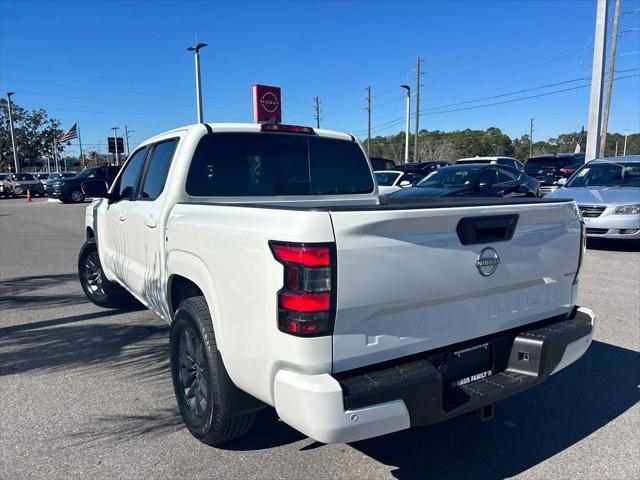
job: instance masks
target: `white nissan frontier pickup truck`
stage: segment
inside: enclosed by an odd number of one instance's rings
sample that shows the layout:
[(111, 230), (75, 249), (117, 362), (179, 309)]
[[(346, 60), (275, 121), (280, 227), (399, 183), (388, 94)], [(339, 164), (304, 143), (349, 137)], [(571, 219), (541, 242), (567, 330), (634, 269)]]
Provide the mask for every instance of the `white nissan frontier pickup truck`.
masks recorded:
[(277, 124), (224, 124), (192, 124), (148, 139), (131, 154), (109, 191), (101, 179), (83, 183), (84, 194), (95, 199), (86, 210), (86, 241), (78, 257), (79, 279), (90, 301), (106, 308), (122, 307), (135, 298), (170, 324), (170, 363), (177, 402), (187, 428), (198, 440), (213, 446), (249, 432), (260, 408), (273, 405), (282, 421), (319, 442), (351, 442), (472, 413), (488, 419), (494, 402), (534, 386), (580, 358), (591, 344), (594, 314), (575, 304), (579, 272), (585, 245), (585, 231), (575, 202), (561, 199), (498, 198), (380, 199), (370, 163), (360, 143), (352, 135), (305, 127)]

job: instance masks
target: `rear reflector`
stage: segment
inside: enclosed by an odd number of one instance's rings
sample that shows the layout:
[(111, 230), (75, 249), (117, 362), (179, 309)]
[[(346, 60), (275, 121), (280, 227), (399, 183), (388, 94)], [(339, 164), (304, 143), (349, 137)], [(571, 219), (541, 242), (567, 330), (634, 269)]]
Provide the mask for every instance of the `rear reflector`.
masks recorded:
[(292, 133), (309, 134), (311, 135), (315, 134), (314, 129), (310, 127), (290, 125), (280, 124), (261, 124), (261, 131), (277, 132)]

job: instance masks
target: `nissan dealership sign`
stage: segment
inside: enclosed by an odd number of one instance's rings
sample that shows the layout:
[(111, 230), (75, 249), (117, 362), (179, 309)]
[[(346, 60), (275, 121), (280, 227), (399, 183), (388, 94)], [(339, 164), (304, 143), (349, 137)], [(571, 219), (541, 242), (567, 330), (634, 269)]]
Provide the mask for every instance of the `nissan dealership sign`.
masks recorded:
[(281, 123), (282, 119), (281, 110), (281, 89), (278, 87), (254, 84), (252, 88), (253, 96), (253, 109), (254, 121), (258, 123)]

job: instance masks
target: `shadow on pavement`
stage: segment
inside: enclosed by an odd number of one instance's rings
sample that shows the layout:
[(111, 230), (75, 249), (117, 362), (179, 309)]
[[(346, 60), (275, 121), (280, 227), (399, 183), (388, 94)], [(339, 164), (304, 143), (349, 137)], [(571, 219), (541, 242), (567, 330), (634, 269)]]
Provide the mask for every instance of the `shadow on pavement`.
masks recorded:
[(640, 401), (640, 392), (637, 387), (640, 368), (640, 353), (596, 341), (581, 360), (554, 376), (538, 387), (498, 403), (494, 420), (482, 424), (476, 417), (464, 417), (433, 426), (418, 428), (352, 444), (353, 448), (384, 464), (397, 467), (392, 473), (397, 479), (478, 478), (502, 478), (514, 476), (563, 451), (616, 418)]
[(603, 250), (621, 252), (640, 252), (640, 241), (636, 240), (616, 240), (601, 238), (594, 238), (592, 237), (587, 239), (587, 248), (595, 250)]
[[(68, 273), (66, 274), (48, 275), (21, 277), (11, 278), (3, 280), (0, 284), (0, 308), (5, 309), (27, 309), (42, 308), (54, 306), (63, 306), (74, 305), (87, 302), (86, 298), (80, 289), (77, 273)], [(48, 292), (45, 294), (37, 294), (41, 291), (66, 284), (73, 282), (76, 284), (78, 293), (53, 294)]]
[(168, 374), (168, 360), (169, 356), (168, 339), (169, 326), (161, 324), (153, 325), (117, 323), (65, 325), (74, 322), (78, 322), (116, 314), (123, 311), (106, 311), (71, 317), (15, 326), (11, 326), (0, 329), (0, 376), (37, 370), (42, 371), (62, 369), (72, 367), (90, 367), (98, 365), (102, 368), (129, 369), (137, 375)]

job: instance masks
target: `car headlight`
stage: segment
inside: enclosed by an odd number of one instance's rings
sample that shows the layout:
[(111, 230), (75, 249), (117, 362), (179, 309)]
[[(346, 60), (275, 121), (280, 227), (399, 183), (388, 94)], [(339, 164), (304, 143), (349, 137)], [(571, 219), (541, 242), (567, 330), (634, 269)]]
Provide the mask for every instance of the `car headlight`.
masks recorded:
[(614, 214), (628, 215), (635, 214), (640, 214), (640, 204), (636, 204), (634, 205), (627, 205), (618, 207), (614, 210)]

